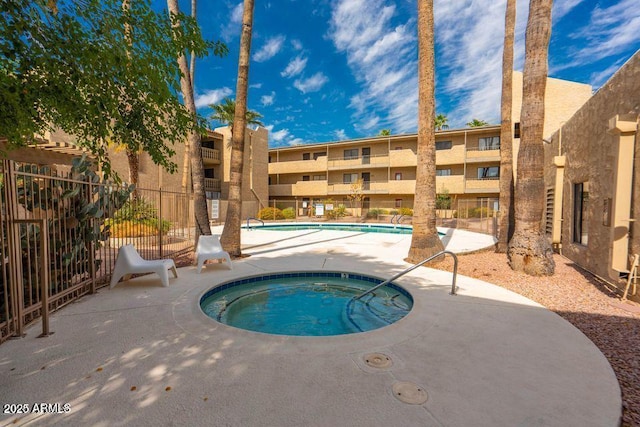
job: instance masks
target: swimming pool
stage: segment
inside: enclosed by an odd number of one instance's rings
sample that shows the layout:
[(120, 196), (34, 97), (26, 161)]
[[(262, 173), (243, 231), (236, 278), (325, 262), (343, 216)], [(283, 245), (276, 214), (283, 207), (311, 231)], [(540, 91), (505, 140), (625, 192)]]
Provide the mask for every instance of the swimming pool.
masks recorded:
[(377, 224), (355, 223), (285, 223), (267, 224), (263, 225), (254, 223), (248, 227), (243, 225), (244, 229), (257, 229), (269, 231), (284, 231), (307, 230), (336, 230), (357, 232), (378, 233), (405, 234), (412, 234), (412, 226)]
[(368, 331), (387, 326), (405, 317), (413, 307), (413, 299), (407, 291), (398, 285), (391, 283), (351, 303), (347, 311), (348, 303), (361, 293), (384, 281), (376, 277), (345, 272), (286, 272), (245, 278), (225, 283), (207, 291), (200, 299), (200, 305), (203, 312), (220, 323), (257, 332), (281, 335), (306, 336), (328, 336), (349, 334)]

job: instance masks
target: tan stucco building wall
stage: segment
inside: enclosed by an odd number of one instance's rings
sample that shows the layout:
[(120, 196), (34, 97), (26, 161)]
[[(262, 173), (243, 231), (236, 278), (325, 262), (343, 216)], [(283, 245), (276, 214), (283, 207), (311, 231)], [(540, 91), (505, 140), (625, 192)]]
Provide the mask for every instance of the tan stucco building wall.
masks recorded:
[[(618, 282), (621, 268), (616, 266), (614, 246), (626, 245), (627, 254), (640, 253), (640, 146), (638, 142), (637, 125), (640, 112), (640, 52), (638, 52), (554, 134), (552, 144), (545, 144), (545, 184), (548, 192), (552, 191), (561, 196), (561, 211), (553, 214), (555, 222), (560, 228), (561, 250), (564, 255), (586, 269), (614, 283)], [(587, 240), (586, 244), (574, 242), (576, 184), (588, 183), (588, 203), (585, 220)], [(610, 131), (610, 119), (617, 117), (626, 127), (626, 139), (621, 145), (619, 133)], [(623, 206), (626, 201), (628, 212), (613, 212), (615, 206)], [(560, 185), (556, 185), (557, 176), (561, 177)], [(625, 167), (627, 172), (616, 173)]]

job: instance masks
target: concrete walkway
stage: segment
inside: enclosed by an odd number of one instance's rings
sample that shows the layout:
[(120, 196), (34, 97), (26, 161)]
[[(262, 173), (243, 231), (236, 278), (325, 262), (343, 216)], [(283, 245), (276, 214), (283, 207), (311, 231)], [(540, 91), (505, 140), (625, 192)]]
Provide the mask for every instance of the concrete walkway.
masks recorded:
[[(2, 404), (69, 403), (70, 411), (64, 414), (1, 415), (0, 425), (127, 426), (131, 425), (230, 426), (586, 426), (617, 427), (621, 410), (620, 389), (610, 365), (594, 344), (565, 320), (535, 303), (509, 291), (475, 279), (458, 277), (459, 295), (450, 296), (451, 274), (422, 267), (396, 281), (415, 297), (412, 313), (391, 326), (360, 334), (331, 337), (289, 337), (254, 333), (218, 324), (201, 313), (197, 301), (204, 292), (217, 284), (240, 277), (278, 271), (330, 270), (362, 273), (386, 278), (409, 266), (404, 261), (412, 236), (321, 231), (243, 231), (243, 248), (250, 257), (234, 262), (234, 270), (214, 262), (198, 275), (194, 266), (181, 269), (168, 288), (161, 287), (157, 277), (145, 276), (86, 297), (52, 316), (52, 337), (37, 339), (38, 325), (30, 330), (27, 337), (0, 345), (0, 400)], [(486, 237), (453, 230), (448, 233), (448, 249), (478, 249)], [(392, 389), (400, 382), (412, 382), (428, 394), (424, 404), (406, 404)], [(382, 369), (365, 365), (365, 356), (374, 352), (386, 354), (393, 363)]]

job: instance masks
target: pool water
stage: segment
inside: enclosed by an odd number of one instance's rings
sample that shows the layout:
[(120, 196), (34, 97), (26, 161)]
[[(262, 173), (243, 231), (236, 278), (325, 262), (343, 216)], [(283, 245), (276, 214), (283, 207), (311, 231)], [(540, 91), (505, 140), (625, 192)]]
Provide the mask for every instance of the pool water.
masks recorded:
[(277, 231), (310, 230), (336, 230), (357, 232), (403, 234), (412, 234), (412, 227), (399, 225), (394, 226), (381, 224), (365, 224), (343, 223), (288, 223), (286, 224), (269, 224), (263, 225), (251, 224), (249, 227), (243, 226), (243, 228)]
[(201, 298), (200, 305), (206, 315), (224, 324), (257, 332), (282, 335), (305, 336), (325, 336), (349, 334), (373, 330), (392, 324), (408, 314), (413, 304), (410, 294), (402, 288), (393, 284), (383, 287), (348, 305), (350, 300), (384, 280), (373, 277), (340, 272), (323, 272), (319, 273), (299, 272), (274, 274), (239, 280), (213, 288)]

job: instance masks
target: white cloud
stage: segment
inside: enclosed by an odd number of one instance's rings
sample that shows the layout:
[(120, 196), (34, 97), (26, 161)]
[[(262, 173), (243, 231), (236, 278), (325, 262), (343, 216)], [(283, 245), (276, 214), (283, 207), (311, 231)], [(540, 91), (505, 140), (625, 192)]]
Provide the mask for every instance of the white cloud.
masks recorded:
[(294, 87), (295, 87), (302, 92), (305, 93), (315, 92), (320, 90), (324, 84), (328, 82), (328, 78), (321, 72), (319, 72), (308, 78), (304, 79), (298, 79), (294, 81)]
[(328, 36), (333, 42), (338, 51), (345, 53), (348, 65), (360, 87), (360, 92), (351, 97), (350, 107), (354, 110), (353, 118), (357, 130), (369, 131), (374, 127), (381, 124), (395, 129), (399, 132), (415, 130), (417, 122), (417, 52), (415, 20), (411, 19), (406, 22), (395, 22), (395, 5), (386, 5), (384, 0), (339, 0), (333, 7)]
[(340, 140), (344, 140), (348, 139), (348, 137), (344, 129), (340, 129), (335, 131), (334, 132), (334, 133), (337, 139)]
[(262, 83), (256, 83), (254, 84), (250, 84), (249, 88), (253, 88), (260, 89), (262, 87)]
[(302, 50), (303, 46), (302, 42), (296, 39), (292, 39), (294, 40), (291, 40), (292, 47), (296, 50)]
[(228, 15), (229, 19), (226, 24), (221, 26), (221, 38), (226, 41), (230, 41), (232, 38), (240, 36), (242, 19), (243, 17), (243, 2), (240, 3), (232, 7)]
[(272, 146), (280, 146), (295, 145), (300, 144), (304, 141), (300, 138), (298, 138), (291, 134), (289, 130), (285, 128), (277, 131), (273, 131), (274, 127), (273, 125), (269, 125), (265, 127), (269, 133), (269, 138)]
[(232, 94), (233, 92), (230, 88), (226, 87), (206, 91), (202, 94), (196, 95), (195, 100), (195, 104), (196, 108), (203, 107), (212, 104), (216, 104), (220, 102), (224, 98)]
[(253, 55), (253, 60), (257, 62), (263, 62), (268, 60), (275, 56), (281, 49), (284, 42), (286, 38), (284, 35), (279, 35), (268, 39), (266, 43)]
[(276, 94), (273, 90), (270, 95), (263, 95), (260, 100), (262, 105), (265, 106), (269, 106), (273, 104), (274, 102), (275, 96)]
[(307, 64), (308, 58), (304, 58), (299, 55), (291, 60), (285, 69), (280, 73), (282, 77), (289, 78), (293, 77), (299, 74), (303, 71)]

